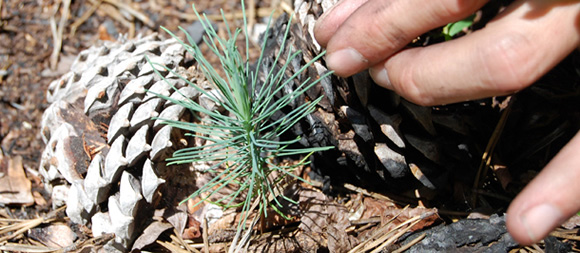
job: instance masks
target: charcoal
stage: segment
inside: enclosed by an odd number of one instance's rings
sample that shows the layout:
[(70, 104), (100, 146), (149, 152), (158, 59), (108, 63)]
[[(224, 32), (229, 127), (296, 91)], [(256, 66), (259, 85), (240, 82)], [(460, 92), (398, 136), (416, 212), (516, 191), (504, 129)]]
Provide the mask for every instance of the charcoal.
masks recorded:
[(488, 219), (463, 219), (448, 225), (441, 225), (413, 235), (405, 239), (402, 243), (403, 244), (411, 240), (420, 234), (425, 233), (426, 237), (418, 243), (410, 247), (407, 252), (503, 252), (508, 252), (519, 245), (507, 232), (505, 225), (505, 216), (499, 216), (494, 214)]

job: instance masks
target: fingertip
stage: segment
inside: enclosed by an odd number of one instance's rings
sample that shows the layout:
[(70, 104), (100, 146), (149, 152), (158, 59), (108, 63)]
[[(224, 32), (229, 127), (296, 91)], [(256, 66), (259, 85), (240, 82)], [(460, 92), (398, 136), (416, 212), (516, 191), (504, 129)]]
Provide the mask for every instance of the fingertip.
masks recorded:
[(353, 48), (348, 47), (334, 52), (329, 53), (326, 58), (326, 62), (327, 66), (330, 70), (333, 70), (336, 75), (343, 77), (347, 77), (357, 73), (364, 69), (368, 68), (368, 61), (363, 55)]
[(580, 207), (580, 201), (578, 197), (578, 192), (580, 192), (580, 185), (574, 182), (580, 177), (580, 156), (578, 156), (578, 150), (580, 150), (580, 131), (546, 166), (526, 187), (512, 202), (507, 212), (506, 226), (511, 236), (518, 242), (523, 245), (529, 245), (535, 243), (549, 235), (550, 232), (564, 222), (569, 217), (576, 214)]
[(565, 219), (563, 212), (557, 207), (550, 203), (541, 203), (540, 205), (525, 208), (518, 213), (508, 213), (506, 224), (508, 230), (511, 236), (519, 243), (523, 245), (530, 245), (537, 242), (545, 237), (556, 227), (562, 223)]
[(394, 89), (392, 84), (389, 78), (388, 73), (386, 68), (381, 65), (383, 64), (378, 64), (380, 65), (369, 68), (369, 74), (375, 83), (387, 89), (392, 90)]

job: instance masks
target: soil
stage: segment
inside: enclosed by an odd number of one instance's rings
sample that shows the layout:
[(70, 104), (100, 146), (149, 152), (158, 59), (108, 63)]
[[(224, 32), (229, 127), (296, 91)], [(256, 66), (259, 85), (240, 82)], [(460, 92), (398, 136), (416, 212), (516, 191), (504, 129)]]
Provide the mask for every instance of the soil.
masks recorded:
[[(45, 96), (48, 85), (59, 76), (67, 72), (73, 61), (80, 51), (105, 40), (114, 40), (120, 36), (131, 36), (146, 35), (157, 32), (163, 34), (159, 27), (163, 26), (175, 32), (178, 26), (188, 26), (192, 21), (187, 15), (193, 14), (190, 4), (183, 0), (124, 1), (118, 0), (96, 1), (73, 1), (69, 7), (70, 17), (66, 20), (62, 40), (55, 39), (56, 35), (51, 26), (51, 22), (58, 26), (65, 1), (55, 1), (9, 0), (0, 2), (0, 173), (6, 173), (8, 169), (8, 162), (16, 157), (22, 157), (23, 166), (32, 185), (35, 202), (22, 212), (19, 205), (7, 207), (3, 212), (23, 218), (46, 215), (51, 209), (51, 199), (45, 192), (37, 171), (44, 144), (39, 134), (42, 115), (48, 105)], [(576, 109), (579, 87), (553, 89), (554, 84), (559, 87), (564, 85), (556, 81), (563, 76), (557, 72), (544, 78), (529, 95), (520, 98), (521, 103), (538, 110), (536, 116), (554, 117), (571, 119), (571, 129), (577, 129), (579, 125), (577, 120), (580, 116)], [(512, 122), (505, 135), (514, 138), (504, 138), (498, 145), (498, 152), (505, 156), (498, 156), (507, 164), (514, 163), (525, 158), (512, 153), (520, 147), (530, 147), (531, 143), (541, 141), (540, 137), (549, 133), (548, 129), (552, 129), (558, 125), (530, 128), (528, 132), (518, 132), (514, 129), (534, 122), (524, 122), (528, 117), (520, 112), (515, 112), (522, 120)], [(569, 129), (555, 143), (551, 151), (535, 155), (536, 160), (527, 160), (521, 167), (512, 172), (513, 180), (512, 184), (517, 185), (515, 192), (529, 180), (529, 171), (525, 168), (527, 163), (543, 164), (571, 137), (569, 133), (574, 131)], [(202, 0), (196, 1), (196, 8), (210, 14), (219, 14), (220, 7), (227, 13), (240, 12), (238, 0), (224, 0), (218, 1)], [(144, 22), (117, 10), (114, 3), (125, 2), (129, 8), (144, 13), (150, 22)], [(548, 110), (536, 102), (547, 97), (552, 98), (556, 97), (561, 98), (556, 109)], [(98, 3), (103, 5), (81, 23), (83, 15)], [(53, 49), (62, 41), (58, 57), (53, 57)], [(268, 7), (271, 1), (257, 1), (256, 6)], [(76, 231), (80, 238), (89, 236), (82, 231)], [(576, 58), (571, 58), (572, 66), (579, 66)], [(528, 134), (527, 142), (516, 137)], [(285, 246), (283, 239), (289, 239), (283, 236), (277, 241)], [(331, 229), (342, 229), (337, 222)], [(544, 87), (552, 87), (552, 91), (562, 91), (555, 94)], [(563, 110), (557, 115), (551, 115), (555, 110)], [(576, 231), (571, 227), (568, 232), (573, 235)]]

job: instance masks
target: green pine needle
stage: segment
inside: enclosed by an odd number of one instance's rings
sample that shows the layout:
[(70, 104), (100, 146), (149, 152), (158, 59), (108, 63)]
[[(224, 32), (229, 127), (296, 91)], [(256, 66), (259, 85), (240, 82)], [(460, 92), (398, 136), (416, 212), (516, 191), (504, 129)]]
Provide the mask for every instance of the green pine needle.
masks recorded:
[[(202, 201), (209, 201), (210, 196), (229, 185), (239, 189), (215, 202), (225, 207), (242, 207), (242, 211), (245, 215), (238, 227), (238, 232), (244, 228), (252, 203), (259, 198), (258, 209), (265, 217), (267, 206), (285, 217), (280, 210), (282, 204), (277, 200), (278, 196), (295, 204), (290, 198), (276, 194), (282, 192), (280, 182), (288, 176), (298, 180), (305, 181), (291, 172), (299, 167), (308, 164), (308, 157), (315, 152), (332, 149), (334, 147), (319, 147), (296, 149), (287, 148), (301, 139), (279, 141), (281, 135), (290, 130), (292, 126), (314, 111), (321, 98), (303, 104), (279, 119), (272, 121), (271, 117), (280, 110), (286, 107), (325, 77), (331, 74), (330, 72), (313, 81), (308, 80), (300, 84), (296, 89), (280, 98), (274, 96), (324, 54), (318, 55), (287, 80), (284, 74), (293, 58), (300, 56), (300, 52), (289, 54), (284, 60), (285, 64), (277, 70), (273, 67), (269, 70), (260, 88), (258, 71), (262, 69), (267, 41), (263, 41), (255, 72), (251, 70), (248, 58), (249, 43), (246, 35), (245, 57), (240, 53), (236, 44), (236, 39), (241, 36), (242, 30), (237, 28), (232, 34), (227, 23), (228, 37), (224, 39), (219, 37), (207, 17), (203, 16), (192, 6), (206, 33), (203, 40), (213, 54), (219, 58), (225, 75), (221, 77), (204, 56), (198, 46), (182, 27), (189, 43), (183, 41), (170, 31), (163, 29), (180, 42), (199, 64), (205, 76), (219, 93), (211, 93), (180, 77), (218, 105), (226, 109), (230, 116), (214, 111), (209, 111), (193, 100), (182, 101), (159, 95), (194, 112), (198, 112), (207, 115), (200, 123), (167, 120), (163, 122), (173, 127), (185, 130), (206, 140), (208, 144), (200, 147), (189, 147), (177, 151), (167, 160), (169, 165), (197, 162), (216, 162), (208, 171), (216, 173), (215, 177), (191, 195), (188, 199), (207, 193)], [(275, 157), (301, 155), (305, 158), (293, 165), (283, 165), (272, 163)], [(280, 52), (276, 56), (274, 67), (282, 56), (291, 24), (291, 18), (286, 28)], [(247, 34), (247, 22), (244, 16), (244, 33)], [(268, 38), (269, 28), (265, 33), (264, 38)], [(175, 72), (165, 67), (168, 71)]]

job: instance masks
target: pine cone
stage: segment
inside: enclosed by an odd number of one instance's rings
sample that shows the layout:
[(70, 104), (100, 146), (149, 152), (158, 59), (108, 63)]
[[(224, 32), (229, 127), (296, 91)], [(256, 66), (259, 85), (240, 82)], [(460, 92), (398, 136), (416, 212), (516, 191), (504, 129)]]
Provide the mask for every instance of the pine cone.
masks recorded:
[[(109, 43), (99, 47), (93, 47), (81, 52), (73, 64), (70, 72), (51, 84), (47, 94), (48, 100), (51, 104), (44, 114), (42, 122), (42, 137), (47, 145), (43, 154), (39, 170), (49, 191), (54, 193), (51, 188), (70, 186), (66, 200), (66, 213), (73, 222), (81, 224), (91, 223), (94, 236), (104, 233), (114, 233), (116, 237), (111, 249), (125, 250), (150, 221), (154, 210), (164, 206), (174, 206), (194, 190), (194, 185), (189, 181), (195, 178), (187, 167), (177, 166), (166, 167), (164, 160), (177, 149), (191, 144), (193, 140), (185, 138), (183, 133), (152, 118), (157, 116), (164, 119), (192, 120), (192, 114), (182, 107), (160, 98), (145, 90), (179, 99), (203, 100), (196, 89), (190, 87), (173, 73), (160, 67), (156, 70), (167, 78), (163, 81), (147, 61), (163, 64), (196, 85), (204, 85), (204, 81), (193, 67), (186, 68), (184, 47), (174, 39), (161, 40), (156, 34), (124, 43)], [(53, 195), (54, 203), (59, 203), (59, 196)], [(166, 199), (162, 204), (158, 203), (162, 194)], [(165, 184), (162, 190), (158, 187)]]
[[(325, 98), (318, 111), (312, 114), (308, 121), (296, 128), (294, 134), (306, 136), (304, 145), (335, 145), (337, 149), (314, 157), (316, 170), (327, 186), (338, 185), (347, 182), (377, 190), (407, 190), (422, 187), (430, 189), (446, 190), (450, 188), (449, 180), (451, 176), (465, 179), (466, 183), (473, 179), (479, 164), (473, 157), (479, 157), (489, 135), (499, 115), (498, 110), (480, 101), (447, 106), (431, 107), (418, 106), (407, 101), (391, 91), (378, 87), (365, 71), (350, 78), (328, 77), (308, 94), (310, 100), (322, 94)], [(316, 20), (337, 1), (330, 0), (324, 1), (306, 1), (296, 0), (294, 3), (299, 21), (291, 29), (290, 45), (302, 50), (303, 62), (292, 64), (294, 71), (322, 51), (314, 38), (313, 31)], [(310, 67), (296, 83), (307, 78), (316, 78), (327, 71), (323, 59)], [(283, 36), (284, 26), (286, 21), (277, 21), (274, 31), (281, 31), (276, 36)], [(488, 124), (480, 124), (481, 120), (486, 120)]]

